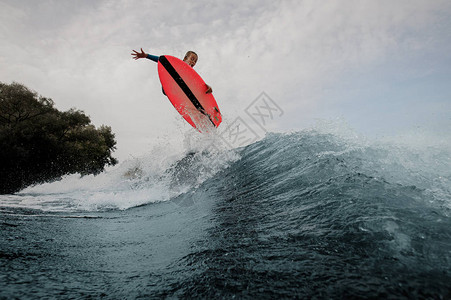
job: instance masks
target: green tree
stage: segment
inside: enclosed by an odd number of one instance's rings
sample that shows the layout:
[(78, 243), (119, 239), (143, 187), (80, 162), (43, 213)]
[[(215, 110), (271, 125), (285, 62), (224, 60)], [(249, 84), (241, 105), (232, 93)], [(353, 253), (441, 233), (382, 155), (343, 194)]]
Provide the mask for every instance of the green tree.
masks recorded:
[(6, 84), (0, 82), (0, 193), (10, 193), (15, 192), (31, 184), (56, 179), (66, 174), (79, 173), (83, 175), (100, 173), (104, 170), (105, 166), (117, 164), (117, 160), (112, 157), (116, 142), (110, 126), (102, 126), (97, 129), (91, 124), (91, 119), (81, 111), (73, 109), (61, 113), (54, 107), (54, 103), (51, 99), (40, 96), (23, 85), (18, 83)]

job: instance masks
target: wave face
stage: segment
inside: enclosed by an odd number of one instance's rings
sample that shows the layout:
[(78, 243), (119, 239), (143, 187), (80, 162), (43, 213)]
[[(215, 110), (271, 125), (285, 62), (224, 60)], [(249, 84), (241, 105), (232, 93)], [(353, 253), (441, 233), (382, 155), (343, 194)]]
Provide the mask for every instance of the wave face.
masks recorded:
[[(241, 149), (212, 153), (202, 152), (174, 157), (169, 163), (158, 160), (159, 164), (130, 163), (101, 179), (65, 179), (66, 183), (56, 183), (34, 187), (19, 194), (1, 198), (1, 211), (3, 218), (2, 237), (11, 242), (0, 246), (3, 271), (13, 275), (0, 278), (0, 286), (5, 285), (3, 296), (17, 295), (17, 290), (24, 287), (11, 279), (16, 274), (29, 279), (27, 284), (39, 282), (38, 294), (59, 293), (67, 296), (136, 297), (222, 297), (377, 298), (446, 298), (451, 296), (451, 165), (449, 148), (436, 146), (402, 146), (398, 143), (373, 143), (318, 130), (307, 130), (289, 134), (269, 134), (262, 140)], [(36, 278), (25, 268), (34, 269), (45, 266), (53, 275), (48, 285), (42, 277)], [(27, 239), (53, 240), (45, 243), (38, 255)], [(78, 271), (72, 274), (62, 272), (69, 264)], [(55, 254), (55, 245), (63, 248), (64, 257)], [(74, 289), (74, 282), (84, 282), (84, 289)], [(30, 237), (29, 226), (34, 226), (34, 237)], [(61, 225), (64, 229), (48, 233)], [(19, 270), (15, 267), (19, 263), (25, 267)], [(12, 237), (25, 236), (25, 240)]]

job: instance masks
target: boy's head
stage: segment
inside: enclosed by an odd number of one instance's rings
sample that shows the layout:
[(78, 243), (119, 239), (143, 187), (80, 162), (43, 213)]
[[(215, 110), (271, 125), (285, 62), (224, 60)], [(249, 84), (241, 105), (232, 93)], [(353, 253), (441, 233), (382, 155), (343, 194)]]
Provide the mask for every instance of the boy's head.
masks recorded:
[(188, 51), (185, 55), (183, 61), (190, 65), (192, 67), (194, 67), (197, 62), (198, 58), (197, 54), (193, 51)]

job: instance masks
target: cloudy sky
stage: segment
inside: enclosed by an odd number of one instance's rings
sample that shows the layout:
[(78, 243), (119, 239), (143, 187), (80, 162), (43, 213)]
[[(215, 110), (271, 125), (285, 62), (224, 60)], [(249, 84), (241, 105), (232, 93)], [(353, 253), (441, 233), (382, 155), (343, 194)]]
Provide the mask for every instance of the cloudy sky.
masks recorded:
[(211, 86), (224, 117), (224, 128), (238, 117), (249, 123), (245, 110), (264, 91), (283, 111), (283, 115), (275, 117), (266, 129), (272, 131), (296, 131), (309, 127), (318, 120), (342, 120), (363, 136), (397, 135), (414, 131), (447, 133), (451, 127), (451, 2), (447, 0), (417, 0), (251, 1), (210, 1), (60, 0), (0, 0), (0, 81), (5, 83), (18, 82), (54, 100), (58, 109), (65, 110), (75, 107), (89, 115), (96, 126), (103, 124), (112, 126), (118, 141), (117, 157), (121, 160), (144, 154), (164, 139), (180, 139), (194, 131), (178, 114), (162, 94), (155, 63), (145, 59), (136, 61), (131, 59), (131, 50), (142, 48), (147, 52), (157, 55), (167, 54), (182, 57), (187, 50), (195, 50), (200, 58), (195, 68)]

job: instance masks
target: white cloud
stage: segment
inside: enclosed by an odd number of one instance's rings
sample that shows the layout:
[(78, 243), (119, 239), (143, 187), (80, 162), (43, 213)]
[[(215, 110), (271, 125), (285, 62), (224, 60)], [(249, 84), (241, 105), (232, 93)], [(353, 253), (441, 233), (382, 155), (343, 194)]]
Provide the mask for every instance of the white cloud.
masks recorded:
[[(133, 61), (130, 56), (131, 49), (142, 47), (153, 54), (170, 54), (181, 57), (187, 50), (195, 50), (200, 56), (196, 69), (214, 89), (215, 96), (224, 113), (232, 117), (240, 113), (261, 91), (265, 91), (288, 111), (280, 126), (289, 128), (303, 125), (299, 120), (313, 118), (322, 105), (334, 103), (334, 96), (324, 100), (324, 90), (345, 76), (371, 69), (373, 65), (405, 63), (406, 57), (416, 58), (423, 53), (434, 54), (435, 64), (427, 72), (434, 73), (434, 68), (445, 68), (439, 63), (450, 56), (436, 46), (450, 46), (450, 37), (443, 23), (449, 18), (451, 7), (448, 1), (229, 1), (214, 4), (209, 1), (182, 2), (174, 1), (49, 1), (0, 1), (0, 80), (5, 82), (18, 81), (46, 96), (53, 98), (60, 109), (76, 107), (90, 115), (95, 124), (111, 124), (118, 137), (121, 157), (145, 151), (162, 132), (173, 132), (174, 136), (179, 136), (190, 127), (182, 121), (161, 92), (155, 63), (147, 60)], [(421, 71), (411, 65), (411, 70)]]

